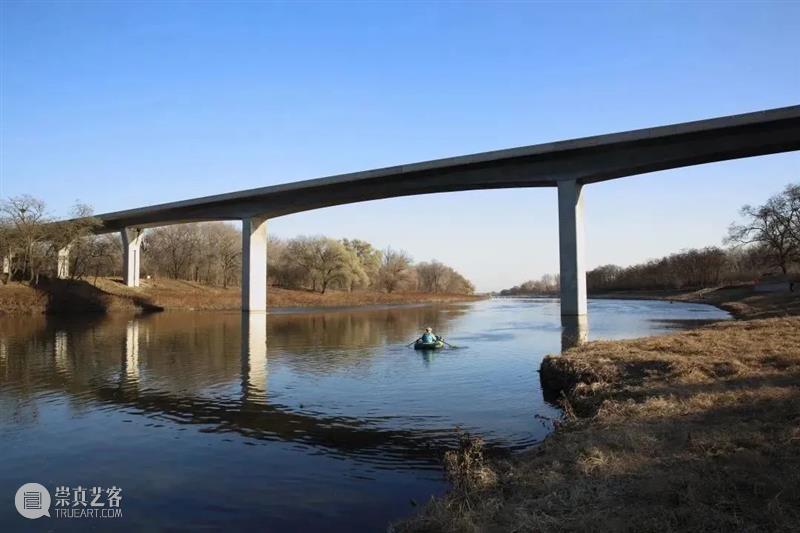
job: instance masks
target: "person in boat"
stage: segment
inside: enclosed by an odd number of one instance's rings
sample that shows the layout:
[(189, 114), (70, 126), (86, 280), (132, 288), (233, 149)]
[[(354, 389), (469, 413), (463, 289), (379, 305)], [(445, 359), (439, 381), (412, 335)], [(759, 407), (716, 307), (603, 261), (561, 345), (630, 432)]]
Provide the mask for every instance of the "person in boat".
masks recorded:
[(436, 342), (440, 338), (433, 334), (432, 328), (427, 327), (424, 334), (422, 335), (421, 340), (422, 342), (427, 344)]

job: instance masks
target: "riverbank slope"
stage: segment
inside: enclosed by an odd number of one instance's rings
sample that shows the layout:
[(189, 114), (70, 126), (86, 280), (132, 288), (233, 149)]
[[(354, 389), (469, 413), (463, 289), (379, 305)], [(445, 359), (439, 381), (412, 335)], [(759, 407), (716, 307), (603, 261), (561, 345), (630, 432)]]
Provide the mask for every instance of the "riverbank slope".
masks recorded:
[[(18, 282), (0, 286), (0, 314), (78, 313), (83, 312), (131, 312), (173, 310), (238, 310), (240, 306), (240, 289), (207, 286), (189, 281), (164, 279), (141, 281), (141, 287), (135, 289), (124, 286), (118, 278), (100, 278), (90, 281), (53, 280), (43, 282), (35, 288)], [(289, 290), (270, 286), (268, 293), (268, 307), (273, 308), (337, 307), (352, 307), (372, 305), (394, 305), (428, 303), (441, 303), (480, 300), (482, 296), (398, 292), (388, 293), (373, 291), (328, 291), (324, 294), (302, 290)]]
[(419, 515), (395, 527), (405, 531), (800, 531), (800, 317), (794, 316), (800, 304), (798, 295), (757, 295), (745, 290), (736, 297), (731, 291), (710, 296), (739, 305), (739, 316), (748, 320), (726, 322), (665, 336), (612, 342), (594, 342), (545, 359), (541, 368), (542, 385), (561, 396), (565, 415), (543, 445), (506, 461), (486, 461), (474, 441), (445, 458), (454, 487), (444, 498), (432, 500)]

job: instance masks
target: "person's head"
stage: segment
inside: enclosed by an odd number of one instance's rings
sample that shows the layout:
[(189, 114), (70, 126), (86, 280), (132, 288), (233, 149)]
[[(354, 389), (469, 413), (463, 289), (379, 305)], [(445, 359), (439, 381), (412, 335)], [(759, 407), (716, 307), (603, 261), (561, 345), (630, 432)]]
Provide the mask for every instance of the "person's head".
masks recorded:
[(431, 333), (432, 332), (432, 328), (430, 327), (428, 327), (424, 330), (428, 333)]

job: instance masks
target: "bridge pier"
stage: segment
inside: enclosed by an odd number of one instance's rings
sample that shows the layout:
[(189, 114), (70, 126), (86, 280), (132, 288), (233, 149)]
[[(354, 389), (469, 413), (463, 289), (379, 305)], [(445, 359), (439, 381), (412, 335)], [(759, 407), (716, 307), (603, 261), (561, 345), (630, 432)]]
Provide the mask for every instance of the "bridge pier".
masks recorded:
[(57, 250), (57, 279), (68, 279), (70, 276), (69, 268), (70, 266), (69, 257), (71, 245), (67, 245)]
[(582, 186), (576, 180), (558, 181), (559, 231), (560, 271), (560, 303), (562, 316), (576, 316), (587, 315), (587, 303), (585, 261), (585, 241), (583, 207)]
[(579, 346), (587, 342), (588, 338), (588, 319), (587, 315), (577, 315), (569, 316), (565, 315), (561, 317), (562, 330), (561, 339), (561, 348), (562, 352), (574, 347)]
[(123, 247), (123, 272), (125, 284), (129, 287), (139, 287), (140, 283), (140, 250), (143, 234), (142, 228), (124, 228), (121, 232)]
[(267, 217), (249, 217), (242, 220), (242, 276), (241, 285), (242, 289), (241, 300), (242, 311), (249, 312), (262, 312), (267, 310)]

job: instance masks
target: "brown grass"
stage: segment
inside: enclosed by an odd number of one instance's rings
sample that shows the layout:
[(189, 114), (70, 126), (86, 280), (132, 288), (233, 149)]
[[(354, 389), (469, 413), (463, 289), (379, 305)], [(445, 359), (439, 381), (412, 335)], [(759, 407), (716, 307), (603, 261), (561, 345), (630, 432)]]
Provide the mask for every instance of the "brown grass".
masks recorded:
[[(800, 316), (722, 323), (673, 335), (616, 342), (594, 342), (544, 360), (541, 370), (542, 384), (561, 392), (565, 413), (555, 432), (539, 447), (507, 461), (482, 465), (481, 478), (494, 480), (483, 484), (455, 483), (446, 498), (432, 500), (418, 516), (394, 527), (404, 531), (800, 531)], [(767, 297), (747, 302), (754, 316), (778, 310), (781, 300)], [(454, 469), (453, 475), (473, 475)]]
[[(120, 279), (99, 278), (95, 281), (76, 281), (56, 280), (45, 282), (34, 288), (25, 284), (13, 283), (0, 287), (0, 313), (13, 314), (80, 312), (102, 312), (152, 310), (238, 310), (240, 306), (240, 291), (239, 287), (225, 288), (208, 286), (188, 281), (164, 279), (142, 280), (139, 288), (130, 288), (122, 284)], [(329, 291), (325, 294), (301, 290), (292, 290), (270, 287), (268, 291), (268, 304), (270, 308), (321, 307), (353, 307), (371, 305), (390, 305), (451, 302), (476, 300), (482, 297), (450, 294), (402, 293), (386, 293), (370, 291)]]
[(47, 295), (39, 291), (33, 290), (26, 284), (11, 282), (6, 285), (0, 286), (0, 309), (3, 313), (10, 314), (17, 314), (40, 313), (45, 311), (47, 304)]

